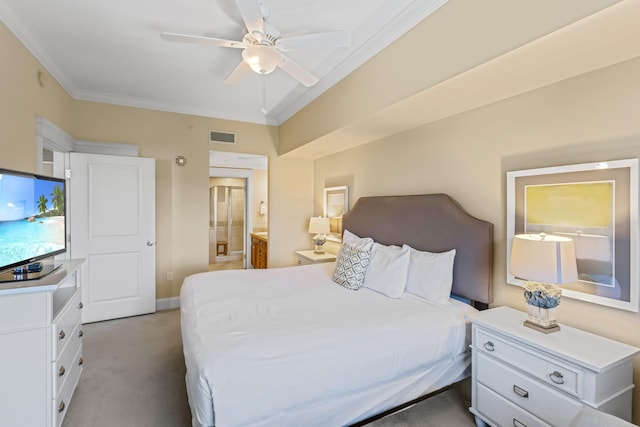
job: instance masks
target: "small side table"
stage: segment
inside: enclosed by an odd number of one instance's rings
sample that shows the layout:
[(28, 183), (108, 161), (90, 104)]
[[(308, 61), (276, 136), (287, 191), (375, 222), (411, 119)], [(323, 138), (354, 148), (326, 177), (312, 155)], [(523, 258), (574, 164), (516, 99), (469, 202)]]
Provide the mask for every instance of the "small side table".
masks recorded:
[(298, 265), (305, 265), (321, 263), (332, 262), (336, 260), (336, 254), (331, 254), (326, 252), (322, 254), (318, 254), (313, 251), (315, 250), (301, 250), (296, 252), (298, 259)]

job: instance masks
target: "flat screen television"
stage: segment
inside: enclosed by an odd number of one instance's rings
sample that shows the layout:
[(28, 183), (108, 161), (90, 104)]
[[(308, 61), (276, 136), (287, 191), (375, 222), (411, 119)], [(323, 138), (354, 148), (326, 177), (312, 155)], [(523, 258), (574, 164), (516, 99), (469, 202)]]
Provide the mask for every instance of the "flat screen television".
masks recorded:
[(0, 282), (31, 280), (40, 278), (58, 268), (62, 264), (40, 261), (66, 252), (66, 206), (65, 199), (66, 191), (64, 179), (57, 178), (4, 169), (0, 169)]

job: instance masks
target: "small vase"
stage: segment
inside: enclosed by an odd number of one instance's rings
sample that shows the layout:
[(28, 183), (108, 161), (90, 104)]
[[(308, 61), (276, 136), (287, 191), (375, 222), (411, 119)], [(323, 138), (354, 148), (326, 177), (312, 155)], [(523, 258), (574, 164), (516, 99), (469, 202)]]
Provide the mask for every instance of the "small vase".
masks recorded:
[(530, 305), (528, 305), (528, 313), (527, 322), (535, 325), (539, 327), (544, 329), (548, 329), (557, 328), (556, 317), (556, 308), (542, 308)]

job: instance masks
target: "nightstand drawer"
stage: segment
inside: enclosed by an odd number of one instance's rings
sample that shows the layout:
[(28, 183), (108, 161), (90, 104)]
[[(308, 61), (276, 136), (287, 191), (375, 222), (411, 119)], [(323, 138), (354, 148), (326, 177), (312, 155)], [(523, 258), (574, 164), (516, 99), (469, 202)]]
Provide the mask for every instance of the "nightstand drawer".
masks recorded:
[(579, 402), (517, 371), (508, 367), (503, 363), (497, 361), (479, 352), (475, 361), (476, 377), (478, 381), (521, 408), (552, 425), (559, 426), (568, 425), (573, 417), (578, 413), (582, 406)]
[(497, 427), (552, 427), (538, 418), (512, 403), (480, 384), (478, 384), (477, 410), (485, 417), (489, 419), (492, 424), (495, 423)]
[(482, 328), (474, 327), (474, 345), (478, 351), (499, 359), (533, 376), (558, 389), (582, 398), (583, 373), (581, 369), (565, 362), (543, 354), (538, 349), (521, 346), (490, 333)]

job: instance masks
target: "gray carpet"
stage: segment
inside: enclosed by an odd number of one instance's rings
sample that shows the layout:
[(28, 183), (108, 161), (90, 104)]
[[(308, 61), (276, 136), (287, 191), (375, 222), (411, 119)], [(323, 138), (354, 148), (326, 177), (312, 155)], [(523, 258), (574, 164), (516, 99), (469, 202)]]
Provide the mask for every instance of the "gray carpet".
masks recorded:
[[(189, 427), (191, 423), (184, 382), (185, 370), (180, 338), (179, 310), (167, 310), (154, 314), (83, 325), (84, 370), (68, 410), (62, 427)], [(371, 423), (371, 427), (476, 426), (472, 416), (468, 411), (470, 401), (469, 381), (465, 381), (454, 388), (424, 401), (408, 409)]]

